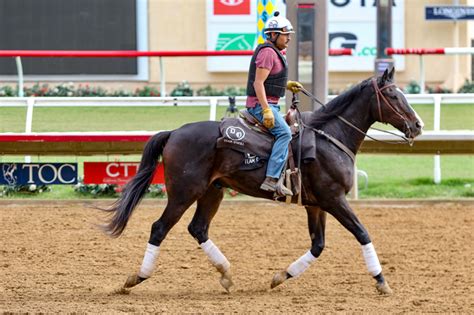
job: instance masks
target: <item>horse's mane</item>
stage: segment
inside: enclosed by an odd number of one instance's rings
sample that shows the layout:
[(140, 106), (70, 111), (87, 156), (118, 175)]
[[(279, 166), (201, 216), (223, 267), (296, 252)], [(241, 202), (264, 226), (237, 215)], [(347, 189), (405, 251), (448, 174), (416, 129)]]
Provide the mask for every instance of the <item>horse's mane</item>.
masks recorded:
[(362, 90), (371, 82), (371, 78), (365, 80), (348, 90), (344, 92), (329, 102), (324, 106), (313, 112), (309, 121), (309, 125), (315, 128), (319, 128), (326, 123), (342, 113), (354, 100), (355, 98), (359, 96)]

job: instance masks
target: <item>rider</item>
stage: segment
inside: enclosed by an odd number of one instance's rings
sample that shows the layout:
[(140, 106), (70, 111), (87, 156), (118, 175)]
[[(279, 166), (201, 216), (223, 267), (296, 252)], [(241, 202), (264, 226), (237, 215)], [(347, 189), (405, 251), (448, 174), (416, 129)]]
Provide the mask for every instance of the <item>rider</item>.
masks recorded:
[(247, 84), (247, 99), (246, 104), (247, 110), (261, 122), (276, 137), (267, 166), (265, 181), (261, 184), (260, 189), (291, 196), (292, 192), (283, 185), (278, 186), (278, 181), (283, 171), (288, 155), (288, 146), (291, 140), (291, 130), (279, 112), (280, 108), (278, 104), (279, 98), (285, 96), (285, 87), (295, 93), (299, 92), (302, 86), (299, 82), (288, 81), (288, 66), (286, 60), (281, 51), (287, 48), (290, 40), (290, 34), (294, 33), (293, 28), (289, 20), (279, 15), (278, 10), (267, 22), (264, 31), (267, 40), (257, 47), (251, 60)]

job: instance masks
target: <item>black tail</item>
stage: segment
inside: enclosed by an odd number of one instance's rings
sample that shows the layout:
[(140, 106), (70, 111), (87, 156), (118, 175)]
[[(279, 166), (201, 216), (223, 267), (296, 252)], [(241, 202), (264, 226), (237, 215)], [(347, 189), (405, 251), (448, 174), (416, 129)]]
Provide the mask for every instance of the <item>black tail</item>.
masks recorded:
[(108, 209), (104, 210), (113, 213), (111, 217), (103, 227), (103, 230), (112, 237), (118, 237), (123, 232), (132, 213), (143, 197), (151, 183), (159, 158), (163, 151), (163, 149), (172, 131), (165, 131), (154, 135), (150, 138), (145, 146), (137, 174), (130, 180), (124, 188), (120, 198)]

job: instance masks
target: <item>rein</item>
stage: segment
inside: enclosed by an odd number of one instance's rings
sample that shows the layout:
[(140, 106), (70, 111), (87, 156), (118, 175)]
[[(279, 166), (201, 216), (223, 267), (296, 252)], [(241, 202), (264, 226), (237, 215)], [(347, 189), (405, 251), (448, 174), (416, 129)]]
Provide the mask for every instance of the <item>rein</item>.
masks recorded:
[[(380, 140), (373, 137), (369, 135), (343, 117), (338, 114), (336, 117), (350, 127), (367, 137), (375, 141), (388, 144), (408, 144), (411, 146), (414, 141), (409, 139), (404, 136), (397, 134), (393, 132), (377, 128), (371, 127), (369, 128), (371, 129), (386, 133), (400, 138), (404, 141), (390, 141)], [(403, 119), (407, 128), (410, 129), (406, 121), (405, 117), (396, 110), (385, 97), (382, 93), (383, 90), (387, 88), (396, 85), (393, 83), (386, 86), (379, 90), (375, 79), (372, 80), (377, 98), (377, 105), (380, 119), (382, 122), (382, 115), (380, 97), (385, 104), (401, 118)], [(301, 92), (325, 108), (326, 106), (307, 90), (301, 87)], [(305, 127), (310, 128), (316, 131), (317, 129), (304, 125)]]

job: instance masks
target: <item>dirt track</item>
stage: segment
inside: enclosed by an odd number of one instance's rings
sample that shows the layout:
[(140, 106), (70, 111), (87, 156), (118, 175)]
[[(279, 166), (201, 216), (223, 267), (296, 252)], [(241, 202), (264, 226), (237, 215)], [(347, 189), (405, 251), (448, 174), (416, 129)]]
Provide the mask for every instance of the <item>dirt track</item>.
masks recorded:
[(188, 211), (162, 245), (157, 271), (153, 277), (135, 288), (127, 295), (114, 294), (114, 290), (121, 286), (129, 273), (137, 271), (141, 262), (151, 223), (160, 215), (164, 206), (147, 202), (136, 210), (124, 235), (118, 239), (110, 239), (99, 233), (92, 224), (99, 222), (96, 211), (79, 204), (53, 203), (49, 206), (17, 203), (9, 205), (2, 201), (0, 205), (0, 312), (88, 312), (92, 313), (149, 312), (239, 312), (291, 313), (296, 312), (392, 312), (457, 312), (468, 313), (474, 311), (474, 203), (444, 203), (425, 205), (377, 206), (355, 206), (356, 212), (369, 231), (380, 258), (386, 277), (395, 294), (388, 297), (378, 295), (375, 291), (374, 282), (366, 271), (360, 249), (355, 239), (332, 218), (328, 218), (325, 252), (300, 278), (290, 280), (274, 290), (268, 289), (273, 274), (286, 266), (308, 250), (310, 243), (306, 225), (306, 215), (303, 208), (267, 202), (257, 203), (227, 203), (222, 206), (211, 226), (211, 239), (220, 247), (231, 263), (236, 286), (232, 294), (225, 294), (218, 281), (218, 274), (211, 266), (197, 244), (186, 231), (193, 211)]

